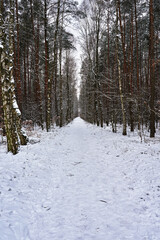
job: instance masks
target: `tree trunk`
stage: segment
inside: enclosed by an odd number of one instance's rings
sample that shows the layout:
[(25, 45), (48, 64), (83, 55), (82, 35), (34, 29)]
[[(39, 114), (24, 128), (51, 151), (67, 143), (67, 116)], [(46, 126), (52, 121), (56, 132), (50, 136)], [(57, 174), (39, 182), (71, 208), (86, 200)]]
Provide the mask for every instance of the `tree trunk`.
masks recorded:
[(49, 55), (48, 42), (48, 38), (47, 34), (48, 28), (47, 11), (47, 2), (48, 1), (44, 0), (44, 33), (45, 49), (45, 78), (44, 76), (45, 80), (45, 91), (44, 89), (45, 101), (46, 116), (46, 129), (48, 133), (50, 125), (49, 122), (50, 120), (47, 118), (49, 117), (47, 113), (48, 109), (48, 99), (47, 101), (48, 93), (48, 89), (49, 75), (48, 71), (49, 59)]
[[(10, 7), (9, 16), (7, 17), (9, 34), (9, 38), (6, 37), (5, 29), (4, 27), (2, 31), (2, 27), (4, 22), (3, 7), (3, 3), (1, 0), (0, 13), (0, 64), (1, 79), (2, 89), (2, 97), (3, 105), (4, 119), (5, 131), (6, 129), (7, 143), (8, 151), (10, 151), (14, 154), (18, 153), (19, 144), (25, 145), (27, 143), (27, 139), (25, 135), (23, 133), (21, 129), (21, 125), (20, 121), (21, 117), (21, 114), (18, 107), (15, 94), (15, 85), (13, 75), (13, 37), (14, 11), (13, 4), (12, 0), (10, 0)], [(9, 48), (5, 46), (9, 44)]]
[(150, 138), (155, 137), (155, 105), (154, 107), (155, 101), (155, 71), (154, 50), (154, 15), (153, 4), (153, 0), (150, 0), (149, 10), (150, 16), (150, 37), (149, 50), (149, 54), (150, 72)]
[(17, 78), (15, 79), (16, 83), (17, 93), (17, 101), (21, 112), (22, 110), (22, 94), (21, 83), (20, 68), (20, 47), (19, 32), (19, 23), (18, 8), (18, 0), (16, 0), (15, 5), (16, 3), (16, 19), (17, 35), (17, 46), (16, 53), (15, 53), (17, 56), (16, 61), (17, 59), (16, 68), (16, 72), (17, 72), (16, 76)]
[[(54, 54), (53, 58), (54, 56), (53, 65), (53, 78), (57, 77), (57, 39), (59, 26), (60, 10), (60, 6), (61, 0), (58, 0), (57, 12), (56, 21), (55, 31), (54, 38)], [(48, 81), (48, 86), (47, 97), (47, 101), (46, 118), (46, 125), (49, 131), (50, 128), (51, 122), (51, 104), (52, 92), (53, 80), (52, 82), (49, 78)], [(54, 79), (54, 88), (55, 86), (54, 93), (56, 97), (56, 80), (56, 79)], [(56, 100), (55, 103), (56, 104), (57, 99), (54, 100)]]
[(63, 32), (62, 34), (63, 28), (64, 14), (64, 10), (65, 2), (63, 2), (62, 20), (60, 21), (62, 21), (61, 26), (61, 28), (59, 40), (59, 46), (60, 44), (59, 49), (59, 78), (60, 94), (60, 100), (59, 98), (60, 104), (60, 114), (59, 114), (60, 119), (59, 123), (61, 128), (63, 125), (63, 85), (62, 70), (62, 51), (63, 53), (62, 48), (62, 36)]
[(41, 91), (39, 75), (39, 30), (40, 32), (39, 27), (39, 21), (37, 24), (37, 36), (35, 40), (35, 47), (36, 47), (35, 51), (36, 51), (35, 53), (36, 57), (35, 62), (35, 91), (36, 89), (35, 94), (35, 98), (37, 105), (39, 115), (38, 113), (38, 119), (36, 119), (36, 121), (41, 128), (43, 129), (43, 121), (42, 106), (42, 102)]
[(133, 66), (134, 62), (132, 61), (134, 61), (133, 54), (133, 36), (134, 38), (133, 33), (133, 9), (132, 11), (131, 16), (131, 20), (130, 37), (130, 47), (129, 49), (130, 53), (129, 51), (130, 61), (130, 66), (128, 71), (129, 75), (129, 90), (130, 96), (129, 107), (130, 123), (130, 128), (132, 133), (134, 130), (134, 123), (133, 106)]
[(140, 108), (140, 85), (139, 70), (139, 47), (138, 32), (137, 14), (137, 5), (136, 0), (134, 0), (135, 10), (135, 19), (136, 35), (136, 68), (137, 84), (137, 96), (138, 112), (138, 129), (140, 130), (141, 123)]
[(126, 128), (126, 114), (124, 104), (124, 99), (122, 90), (122, 86), (121, 71), (121, 66), (119, 58), (119, 46), (118, 31), (118, 3), (117, 1), (116, 14), (116, 30), (117, 28), (116, 33), (116, 51), (117, 59), (118, 71), (118, 75), (119, 89), (121, 104), (122, 113), (123, 119), (123, 135), (127, 135)]

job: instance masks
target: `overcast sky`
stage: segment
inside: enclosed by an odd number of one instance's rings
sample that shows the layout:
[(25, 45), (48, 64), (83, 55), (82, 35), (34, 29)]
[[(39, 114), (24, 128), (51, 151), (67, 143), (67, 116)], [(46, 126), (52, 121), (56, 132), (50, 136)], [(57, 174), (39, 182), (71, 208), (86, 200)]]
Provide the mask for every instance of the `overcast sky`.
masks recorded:
[(83, 0), (77, 0), (78, 3), (81, 4)]
[[(74, 35), (75, 41), (74, 45), (76, 48), (75, 52), (74, 50), (74, 55), (77, 67), (77, 85), (78, 97), (79, 95), (80, 87), (79, 89), (80, 80), (80, 75), (81, 61), (80, 54), (81, 56), (81, 50), (79, 42), (79, 34), (78, 30), (79, 30), (78, 22), (75, 23), (77, 24), (73, 23), (73, 25), (69, 26), (68, 31), (72, 33)], [(83, 0), (76, 0), (79, 4), (79, 5), (81, 4)]]

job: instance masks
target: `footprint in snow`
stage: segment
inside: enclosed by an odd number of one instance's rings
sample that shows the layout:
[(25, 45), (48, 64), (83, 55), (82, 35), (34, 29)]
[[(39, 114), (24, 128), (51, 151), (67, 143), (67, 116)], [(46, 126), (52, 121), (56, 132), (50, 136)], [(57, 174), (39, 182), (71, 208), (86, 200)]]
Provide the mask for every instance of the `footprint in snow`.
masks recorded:
[(83, 162), (74, 162), (73, 165), (75, 166), (81, 164)]
[(66, 176), (72, 177), (75, 175), (73, 174), (69, 174)]

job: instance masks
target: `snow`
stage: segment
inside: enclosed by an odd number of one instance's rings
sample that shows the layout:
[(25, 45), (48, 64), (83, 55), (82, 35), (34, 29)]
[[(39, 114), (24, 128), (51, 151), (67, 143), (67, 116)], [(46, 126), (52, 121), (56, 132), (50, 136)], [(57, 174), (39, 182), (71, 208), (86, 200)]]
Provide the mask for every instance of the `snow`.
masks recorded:
[(116, 134), (112, 133), (109, 127), (102, 129), (84, 122), (81, 118), (76, 118), (72, 123), (60, 129), (56, 128), (51, 132), (36, 131), (30, 134), (31, 143), (26, 146), (21, 147), (19, 154), (13, 156), (11, 153), (6, 153), (5, 145), (0, 145), (0, 240), (160, 240), (160, 155), (159, 140), (158, 138), (150, 140), (147, 136), (142, 143), (136, 132), (127, 136), (122, 136), (120, 132)]
[(16, 111), (17, 115), (20, 116), (21, 115), (21, 111), (19, 110), (17, 102), (15, 98), (13, 100), (13, 107)]
[(0, 48), (3, 49), (3, 46), (0, 41)]

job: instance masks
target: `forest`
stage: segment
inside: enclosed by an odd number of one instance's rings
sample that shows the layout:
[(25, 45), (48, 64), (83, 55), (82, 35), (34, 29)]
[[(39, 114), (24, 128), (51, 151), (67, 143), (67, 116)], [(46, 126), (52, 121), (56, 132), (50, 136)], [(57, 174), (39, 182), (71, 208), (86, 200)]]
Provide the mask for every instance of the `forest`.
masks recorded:
[(160, 240), (160, 235), (160, 56), (160, 0), (0, 0), (0, 240)]
[[(121, 124), (123, 128), (123, 135), (127, 135), (127, 127), (132, 133), (136, 127), (140, 132), (146, 127), (150, 133), (150, 138), (154, 137), (159, 124), (160, 112), (160, 26), (159, 22), (160, 6), (160, 0), (131, 0), (83, 0), (79, 7), (78, 2), (72, 0), (1, 0), (0, 11), (0, 106), (0, 120), (1, 134), (6, 135), (8, 150), (16, 154), (20, 145), (26, 145), (28, 140), (21, 127), (30, 124), (37, 125), (49, 132), (53, 123), (60, 127), (66, 125), (79, 115), (88, 122), (102, 127), (111, 124), (113, 133), (117, 131), (117, 124)], [(80, 74), (81, 78), (80, 91), (80, 97), (77, 93), (77, 66), (75, 56), (76, 49), (74, 33), (69, 29), (73, 23), (78, 24), (79, 43), (81, 47), (81, 67)]]
[(88, 121), (102, 127), (104, 123), (112, 125), (113, 132), (116, 132), (117, 127), (117, 123), (123, 124), (123, 135), (127, 135), (127, 125), (132, 132), (137, 126), (139, 130), (146, 126), (150, 131), (150, 137), (154, 137), (156, 131), (155, 126), (158, 122), (160, 115), (160, 87), (159, 83), (160, 67), (160, 26), (159, 22), (160, 6), (160, 1), (124, 1), (116, 0), (118, 1), (89, 1), (84, 4), (83, 9), (87, 16), (84, 20), (81, 31), (83, 39), (83, 57), (81, 73), (82, 75), (82, 80), (80, 102), (82, 117)]

